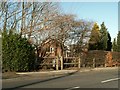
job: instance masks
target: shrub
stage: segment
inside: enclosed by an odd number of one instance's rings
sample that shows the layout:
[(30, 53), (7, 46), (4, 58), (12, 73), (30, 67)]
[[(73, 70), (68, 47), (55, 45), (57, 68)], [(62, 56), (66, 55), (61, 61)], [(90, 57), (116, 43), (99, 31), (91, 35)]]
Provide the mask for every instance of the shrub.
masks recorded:
[(11, 32), (3, 32), (2, 35), (2, 64), (4, 68), (5, 69), (11, 71), (30, 71), (34, 69), (35, 61), (35, 52), (34, 47), (30, 44), (26, 38), (22, 38), (19, 34), (14, 34), (14, 33), (10, 31)]

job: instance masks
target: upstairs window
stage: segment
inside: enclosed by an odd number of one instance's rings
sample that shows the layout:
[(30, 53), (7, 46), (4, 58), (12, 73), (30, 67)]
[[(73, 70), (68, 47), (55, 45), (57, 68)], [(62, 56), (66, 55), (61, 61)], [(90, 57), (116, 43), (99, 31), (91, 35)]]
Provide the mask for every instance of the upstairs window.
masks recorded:
[(54, 48), (52, 47), (50, 47), (50, 52), (53, 53), (54, 52)]

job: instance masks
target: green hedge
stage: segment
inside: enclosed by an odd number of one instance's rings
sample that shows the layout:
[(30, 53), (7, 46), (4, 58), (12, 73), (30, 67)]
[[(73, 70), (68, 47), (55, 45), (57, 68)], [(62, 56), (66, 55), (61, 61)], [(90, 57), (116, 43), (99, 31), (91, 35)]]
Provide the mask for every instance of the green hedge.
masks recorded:
[(29, 71), (33, 70), (35, 66), (34, 67), (35, 63), (35, 52), (34, 47), (30, 44), (26, 38), (22, 38), (19, 34), (15, 34), (10, 31), (11, 32), (3, 32), (2, 35), (2, 65), (5, 70), (14, 71)]

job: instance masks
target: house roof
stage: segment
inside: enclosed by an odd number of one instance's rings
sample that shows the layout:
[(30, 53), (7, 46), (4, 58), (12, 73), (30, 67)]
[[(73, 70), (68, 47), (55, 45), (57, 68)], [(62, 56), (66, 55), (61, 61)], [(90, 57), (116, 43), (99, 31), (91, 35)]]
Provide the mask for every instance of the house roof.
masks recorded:
[(52, 44), (50, 43), (56, 43), (57, 45), (61, 45), (59, 41), (56, 39), (50, 38), (45, 39), (42, 43), (42, 47), (43, 46), (48, 43)]

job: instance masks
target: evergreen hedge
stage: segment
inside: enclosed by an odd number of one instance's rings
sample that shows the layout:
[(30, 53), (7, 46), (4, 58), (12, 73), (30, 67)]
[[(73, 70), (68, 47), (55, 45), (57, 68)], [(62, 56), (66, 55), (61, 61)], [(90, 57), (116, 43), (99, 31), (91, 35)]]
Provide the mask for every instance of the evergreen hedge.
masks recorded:
[(29, 71), (34, 70), (35, 60), (35, 52), (34, 47), (30, 44), (26, 38), (22, 38), (19, 34), (15, 34), (11, 31), (9, 32), (5, 32), (5, 30), (2, 34), (2, 65), (5, 70), (12, 71)]

